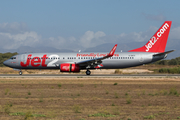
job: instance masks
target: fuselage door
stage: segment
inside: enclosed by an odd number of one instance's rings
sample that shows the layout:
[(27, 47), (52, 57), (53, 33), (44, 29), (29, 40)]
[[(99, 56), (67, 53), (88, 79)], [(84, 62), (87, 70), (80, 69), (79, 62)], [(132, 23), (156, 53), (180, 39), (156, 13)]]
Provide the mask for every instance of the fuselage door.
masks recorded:
[(18, 56), (17, 54), (16, 58), (15, 62), (16, 60), (16, 65), (20, 64), (18, 62), (18, 58), (19, 54)]
[(27, 59), (26, 54), (23, 54), (21, 57), (22, 60), (25, 64), (26, 62), (26, 57)]

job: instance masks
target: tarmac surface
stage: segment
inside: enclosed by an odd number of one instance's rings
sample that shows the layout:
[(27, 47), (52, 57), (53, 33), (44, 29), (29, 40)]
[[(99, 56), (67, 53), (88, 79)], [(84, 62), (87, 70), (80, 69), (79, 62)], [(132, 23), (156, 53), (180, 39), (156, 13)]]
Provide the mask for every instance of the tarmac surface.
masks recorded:
[(34, 77), (38, 78), (38, 77), (40, 78), (49, 77), (53, 78), (51, 77), (85, 77), (89, 78), (98, 77), (102, 78), (100, 77), (106, 77), (104, 78), (109, 77), (111, 78), (116, 77), (179, 77), (180, 79), (180, 74), (122, 74), (124, 75), (118, 74), (93, 74), (89, 75), (81, 74), (25, 74), (21, 75), (17, 74), (0, 74), (1, 79), (3, 77), (26, 77), (24, 78), (28, 77), (26, 78), (30, 77)]

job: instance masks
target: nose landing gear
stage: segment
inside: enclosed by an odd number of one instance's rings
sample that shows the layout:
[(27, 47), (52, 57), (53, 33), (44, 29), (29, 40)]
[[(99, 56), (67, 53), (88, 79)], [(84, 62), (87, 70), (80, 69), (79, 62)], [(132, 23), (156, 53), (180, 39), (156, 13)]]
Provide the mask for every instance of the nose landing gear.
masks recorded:
[(87, 69), (86, 74), (86, 75), (90, 75), (91, 73), (91, 71)]
[(22, 75), (22, 71), (20, 69), (19, 74), (20, 75)]

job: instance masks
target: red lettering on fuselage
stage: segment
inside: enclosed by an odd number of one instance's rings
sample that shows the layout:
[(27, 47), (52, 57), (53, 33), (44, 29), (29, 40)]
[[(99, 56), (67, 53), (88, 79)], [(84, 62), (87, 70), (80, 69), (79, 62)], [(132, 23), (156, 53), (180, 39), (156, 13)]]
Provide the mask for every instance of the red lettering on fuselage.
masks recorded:
[[(28, 54), (27, 60), (25, 65), (25, 63), (21, 61), (20, 64), (22, 67), (28, 67), (31, 63), (31, 66), (36, 67), (40, 66), (40, 63), (42, 67), (46, 67), (48, 65), (46, 64), (45, 64), (47, 57), (48, 59), (47, 55), (43, 55), (43, 58), (42, 56), (40, 60), (40, 57), (35, 57), (31, 58), (32, 54), (30, 54), (29, 56)], [(42, 58), (42, 62), (41, 60)]]
[[(98, 54), (100, 53), (94, 54), (96, 53), (85, 54), (81, 53), (83, 54), (77, 53), (77, 57), (103, 57), (109, 54), (110, 53), (104, 54)], [(119, 54), (115, 54), (112, 56), (119, 56)], [(115, 49), (115, 48), (114, 47), (114, 49)]]
[(25, 65), (25, 63), (21, 61), (20, 64), (22, 67), (26, 67), (29, 66), (30, 60), (32, 55), (30, 55), (32, 54), (28, 55), (27, 60)]
[(40, 64), (39, 64), (41, 61), (42, 60), (38, 57), (34, 57), (31, 61), (31, 66), (36, 67), (40, 66)]
[(45, 63), (45, 62), (48, 57), (45, 57), (48, 55), (42, 55), (44, 56), (40, 58), (42, 58), (42, 67), (46, 67), (48, 65), (46, 64)]

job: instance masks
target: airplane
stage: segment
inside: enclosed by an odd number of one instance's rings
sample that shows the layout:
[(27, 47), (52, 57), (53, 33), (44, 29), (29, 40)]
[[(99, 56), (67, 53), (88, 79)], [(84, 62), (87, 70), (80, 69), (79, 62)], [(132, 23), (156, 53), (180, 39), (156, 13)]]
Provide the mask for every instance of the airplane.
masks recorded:
[(22, 75), (22, 69), (60, 69), (60, 72), (80, 72), (80, 70), (86, 70), (86, 75), (90, 75), (91, 71), (89, 70), (98, 69), (116, 69), (132, 67), (150, 63), (166, 58), (168, 54), (174, 51), (174, 50), (167, 51), (165, 52), (166, 45), (172, 21), (165, 21), (163, 24), (157, 31), (144, 46), (141, 47), (136, 49), (130, 50), (127, 52), (115, 52), (117, 47), (117, 43), (115, 45), (109, 53), (104, 52), (102, 53), (98, 52), (94, 53), (44, 53), (35, 53), (21, 54), (13, 56), (9, 59), (3, 62), (4, 65), (19, 70), (19, 75)]

